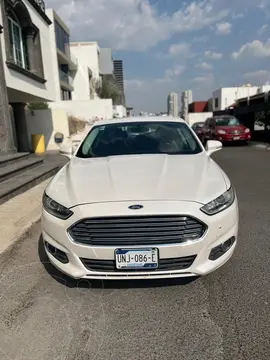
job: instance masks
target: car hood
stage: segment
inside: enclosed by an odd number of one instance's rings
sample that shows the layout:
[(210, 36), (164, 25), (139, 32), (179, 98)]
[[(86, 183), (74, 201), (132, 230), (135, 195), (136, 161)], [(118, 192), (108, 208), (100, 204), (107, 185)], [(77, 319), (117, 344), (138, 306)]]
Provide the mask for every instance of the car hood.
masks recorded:
[(247, 128), (245, 126), (241, 125), (237, 125), (235, 126), (217, 126), (218, 131), (219, 130), (232, 131), (238, 130), (236, 131), (243, 131)]
[(114, 156), (103, 158), (85, 159), (74, 157), (59, 171), (47, 187), (46, 192), (52, 199), (69, 208), (81, 204), (118, 201), (160, 201), (164, 200), (190, 201), (204, 204), (212, 200), (227, 190), (229, 186), (229, 180), (219, 167), (206, 153), (202, 153), (195, 155), (169, 155), (165, 154), (151, 155)]

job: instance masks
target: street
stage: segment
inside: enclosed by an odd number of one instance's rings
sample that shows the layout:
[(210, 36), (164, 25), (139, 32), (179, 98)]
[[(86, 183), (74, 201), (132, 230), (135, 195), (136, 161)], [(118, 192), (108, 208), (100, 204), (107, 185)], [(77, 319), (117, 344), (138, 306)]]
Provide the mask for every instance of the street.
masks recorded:
[(270, 243), (269, 239), (270, 229), (270, 152), (249, 147), (226, 147), (212, 156), (230, 177), (237, 192), (240, 209), (240, 229), (238, 246), (232, 259), (224, 266), (213, 273), (203, 278), (188, 280), (125, 282), (100, 283), (102, 282), (69, 281), (47, 263), (41, 244), (39, 223), (27, 234), (26, 238), (0, 260), (0, 358), (14, 360), (104, 360), (145, 359), (180, 360), (269, 360), (270, 356)]

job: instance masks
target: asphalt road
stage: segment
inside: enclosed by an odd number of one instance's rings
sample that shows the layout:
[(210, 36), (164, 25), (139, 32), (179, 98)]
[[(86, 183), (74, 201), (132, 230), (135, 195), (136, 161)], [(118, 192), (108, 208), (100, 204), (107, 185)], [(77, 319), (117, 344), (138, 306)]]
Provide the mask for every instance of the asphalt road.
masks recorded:
[(214, 157), (231, 178), (237, 191), (240, 207), (241, 218), (239, 243), (234, 256), (224, 267), (205, 277), (191, 281), (102, 283), (69, 282), (48, 264), (42, 264), (40, 260), (45, 261), (44, 254), (38, 246), (40, 235), (39, 223), (33, 227), (25, 239), (0, 261), (0, 360), (22, 360), (102, 360), (121, 359), (198, 360), (270, 360), (270, 354), (270, 207), (270, 151), (244, 147), (224, 148)]

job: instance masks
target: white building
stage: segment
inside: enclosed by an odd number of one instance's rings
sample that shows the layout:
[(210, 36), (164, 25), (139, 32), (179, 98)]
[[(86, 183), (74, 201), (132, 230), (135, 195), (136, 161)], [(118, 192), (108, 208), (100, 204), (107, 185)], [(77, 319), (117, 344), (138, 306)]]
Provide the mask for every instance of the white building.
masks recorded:
[(73, 99), (72, 93), (74, 89), (73, 86), (73, 80), (77, 71), (78, 67), (76, 58), (72, 56), (70, 49), (70, 31), (66, 25), (53, 9), (47, 9), (46, 12), (52, 23), (50, 27), (50, 47), (52, 59), (52, 67), (54, 87), (54, 101), (64, 101)]
[(188, 107), (193, 101), (193, 97), (192, 90), (185, 90), (182, 94), (181, 101), (182, 99), (182, 108), (181, 110), (182, 116), (187, 122), (188, 114)]
[[(63, 110), (68, 116), (72, 116), (81, 120), (88, 121), (95, 119), (104, 119), (113, 118), (113, 108), (112, 99), (100, 99), (96, 91), (95, 84), (102, 81), (102, 75), (100, 69), (100, 49), (97, 42), (70, 42), (70, 53), (69, 64), (65, 65), (68, 67), (68, 78), (65, 85), (71, 85), (70, 94), (68, 98), (63, 100), (57, 101), (50, 103), (50, 108), (54, 110)], [(63, 78), (60, 82), (61, 87), (64, 85)], [(67, 51), (69, 47), (66, 47)]]
[(270, 86), (269, 85), (257, 86), (253, 86), (249, 84), (241, 86), (238, 87), (222, 88), (219, 89), (214, 91), (212, 97), (212, 105), (213, 111), (222, 111), (231, 106), (238, 100), (242, 98), (250, 97), (256, 94), (265, 92), (270, 90)]
[(73, 96), (73, 100), (88, 100), (93, 99), (98, 97), (95, 91), (95, 82), (101, 80), (100, 63), (99, 56), (100, 58), (100, 49), (97, 42), (72, 42), (70, 45), (71, 50), (71, 54), (77, 59), (78, 63), (78, 69), (74, 77), (73, 85), (74, 89)]
[(10, 120), (5, 119), (5, 133), (15, 145), (19, 151), (29, 151), (29, 146), (27, 132), (27, 126), (24, 109), (27, 102), (35, 102), (50, 101), (54, 99), (53, 73), (52, 68), (51, 52), (48, 46), (49, 42), (51, 21), (47, 16), (45, 12), (45, 5), (43, 1), (27, 0), (18, 0), (14, 1), (4, 0), (0, 0), (0, 22), (3, 26), (3, 34), (1, 35), (1, 45), (0, 58), (2, 54), (4, 74), (7, 90), (8, 101), (13, 109), (13, 115)]
[(178, 94), (173, 92), (168, 95), (167, 104), (167, 109), (168, 115), (170, 115), (174, 117), (178, 117), (179, 116), (178, 103)]

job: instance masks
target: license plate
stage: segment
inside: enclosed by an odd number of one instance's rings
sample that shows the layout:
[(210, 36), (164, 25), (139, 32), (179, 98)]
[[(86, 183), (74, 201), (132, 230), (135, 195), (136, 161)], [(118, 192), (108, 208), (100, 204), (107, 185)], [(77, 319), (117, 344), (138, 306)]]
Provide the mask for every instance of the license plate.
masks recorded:
[(241, 138), (238, 136), (234, 137), (233, 136), (233, 140), (239, 140)]
[(146, 248), (142, 249), (115, 249), (116, 269), (145, 269), (149, 268), (153, 269), (158, 267), (158, 249), (154, 248)]

